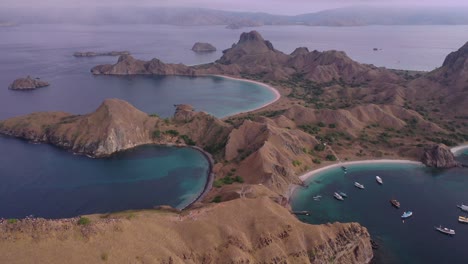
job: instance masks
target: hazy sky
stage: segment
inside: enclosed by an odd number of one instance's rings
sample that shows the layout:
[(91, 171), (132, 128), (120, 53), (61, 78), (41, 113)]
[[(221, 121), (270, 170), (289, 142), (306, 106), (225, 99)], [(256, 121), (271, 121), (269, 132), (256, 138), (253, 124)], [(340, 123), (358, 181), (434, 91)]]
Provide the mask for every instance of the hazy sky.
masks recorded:
[(52, 6), (63, 7), (75, 7), (80, 6), (84, 7), (103, 6), (168, 6), (197, 7), (228, 10), (239, 11), (265, 12), (277, 14), (299, 14), (318, 11), (320, 10), (334, 8), (357, 5), (392, 6), (468, 6), (468, 0), (0, 0), (0, 7), (48, 7)]

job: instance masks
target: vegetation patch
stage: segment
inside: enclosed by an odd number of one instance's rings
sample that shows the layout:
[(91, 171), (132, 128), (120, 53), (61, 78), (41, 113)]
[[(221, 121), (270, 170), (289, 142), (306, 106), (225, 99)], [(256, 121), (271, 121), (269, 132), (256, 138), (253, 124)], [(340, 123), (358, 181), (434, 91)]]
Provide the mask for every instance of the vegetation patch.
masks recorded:
[(78, 225), (82, 225), (85, 226), (90, 224), (91, 222), (91, 220), (89, 218), (85, 217), (80, 217), (77, 223)]

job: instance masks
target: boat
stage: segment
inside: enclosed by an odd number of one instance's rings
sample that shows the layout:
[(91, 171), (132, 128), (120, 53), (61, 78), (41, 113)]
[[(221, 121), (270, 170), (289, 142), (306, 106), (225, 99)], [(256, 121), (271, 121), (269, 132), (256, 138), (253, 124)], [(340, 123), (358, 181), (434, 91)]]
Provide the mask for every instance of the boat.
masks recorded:
[(468, 206), (463, 204), (459, 205), (457, 205), (457, 207), (464, 211), (468, 212)]
[(335, 191), (334, 196), (337, 200), (343, 201), (344, 199), (341, 195), (336, 192)]
[(394, 207), (399, 208), (400, 208), (400, 202), (395, 199), (391, 199), (393, 200), (390, 200), (390, 202)]
[(378, 183), (382, 185), (383, 183), (383, 181), (381, 177), (377, 176), (376, 175), (376, 180)]
[(440, 226), (439, 227), (435, 227), (436, 230), (442, 233), (450, 235), (455, 235), (455, 230)]
[(342, 198), (347, 198), (348, 197), (346, 193), (339, 191), (338, 194), (339, 192), (340, 196), (344, 197)]
[(320, 201), (320, 198), (323, 196), (320, 195), (316, 195), (318, 196), (314, 196), (313, 199), (315, 201)]
[(459, 222), (462, 223), (468, 223), (468, 217), (464, 216), (466, 217), (462, 216), (459, 216), (458, 219)]
[(355, 182), (354, 185), (355, 186), (358, 188), (363, 189), (365, 188), (364, 185), (361, 184), (357, 182)]
[(405, 219), (410, 217), (414, 214), (413, 213), (412, 211), (407, 211), (403, 213), (401, 217), (403, 219)]
[(344, 166), (341, 166), (341, 169), (346, 172), (347, 170), (348, 169)]

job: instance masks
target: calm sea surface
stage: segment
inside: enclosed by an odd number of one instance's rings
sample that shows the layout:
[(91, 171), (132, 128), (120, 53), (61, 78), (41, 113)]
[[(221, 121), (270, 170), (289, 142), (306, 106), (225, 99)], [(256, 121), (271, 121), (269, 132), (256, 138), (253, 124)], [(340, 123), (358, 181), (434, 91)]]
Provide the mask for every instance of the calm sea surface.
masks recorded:
[[(466, 247), (468, 240), (468, 224), (457, 223), (458, 216), (467, 215), (455, 206), (461, 203), (468, 204), (468, 168), (458, 168), (443, 170), (434, 170), (419, 165), (405, 164), (362, 164), (348, 166), (348, 173), (344, 174), (341, 168), (330, 169), (322, 172), (314, 178), (309, 180), (309, 187), (298, 189), (294, 196), (292, 204), (294, 210), (308, 210), (312, 212), (311, 216), (301, 216), (300, 219), (308, 223), (321, 224), (329, 222), (358, 222), (367, 227), (373, 239), (379, 243), (380, 247), (375, 253), (377, 263), (467, 263), (468, 254)], [(456, 235), (452, 237), (436, 232), (434, 226), (443, 225), (456, 231)], [(341, 202), (333, 198), (334, 191), (342, 191), (348, 194), (348, 198)], [(403, 222), (400, 218), (401, 214), (408, 210), (413, 211), (413, 216)], [(397, 199), (401, 204), (401, 209), (396, 209), (390, 205), (389, 199)], [(464, 151), (458, 159), (468, 165), (468, 151)], [(379, 186), (374, 178), (378, 175), (383, 178), (384, 184)], [(356, 180), (365, 186), (364, 190), (358, 189), (353, 185)], [(316, 195), (323, 195), (320, 201), (313, 201)]]

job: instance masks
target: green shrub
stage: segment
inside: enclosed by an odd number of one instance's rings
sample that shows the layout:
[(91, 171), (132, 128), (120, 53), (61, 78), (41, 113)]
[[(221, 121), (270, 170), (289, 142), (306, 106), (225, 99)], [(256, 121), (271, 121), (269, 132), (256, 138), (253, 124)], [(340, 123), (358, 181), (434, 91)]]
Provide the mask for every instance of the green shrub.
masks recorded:
[(7, 222), (9, 224), (14, 224), (18, 222), (18, 219), (12, 218), (10, 219), (8, 219)]
[(108, 260), (108, 254), (106, 253), (102, 253), (101, 256), (101, 260), (106, 261)]
[(159, 115), (155, 113), (148, 115), (151, 117), (155, 117), (159, 118)]
[(327, 160), (332, 161), (336, 161), (337, 159), (334, 155), (330, 154), (329, 153), (326, 157)]
[(319, 151), (324, 151), (326, 147), (324, 144), (317, 144), (314, 148), (314, 150)]
[(165, 134), (173, 136), (178, 136), (179, 134), (179, 132), (175, 130), (168, 130), (164, 132)]
[(316, 158), (312, 160), (314, 161), (313, 162), (316, 164), (321, 164), (321, 160), (317, 158)]
[(325, 127), (326, 126), (325, 123), (321, 122), (320, 121), (317, 125), (320, 127)]
[(89, 218), (85, 217), (80, 217), (77, 223), (79, 224), (77, 225), (81, 225), (85, 226), (90, 224), (91, 222), (91, 220)]
[(184, 135), (179, 136), (183, 139), (186, 144), (191, 146), (196, 145), (196, 142), (192, 140), (189, 136), (185, 135)]
[(332, 123), (333, 124), (329, 124), (328, 127), (331, 128), (336, 128), (336, 124)]
[(302, 163), (298, 160), (293, 160), (292, 163), (294, 167), (300, 166)]
[(244, 181), (242, 177), (238, 175), (234, 178), (234, 181), (240, 183), (244, 183)]
[(213, 203), (220, 203), (222, 201), (222, 197), (218, 195), (219, 196), (214, 197), (212, 200)]
[(161, 131), (159, 130), (155, 130), (154, 132), (153, 130), (152, 137), (154, 139), (156, 139), (161, 137)]

